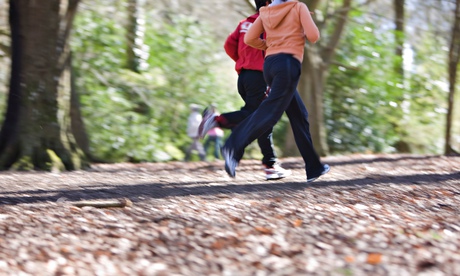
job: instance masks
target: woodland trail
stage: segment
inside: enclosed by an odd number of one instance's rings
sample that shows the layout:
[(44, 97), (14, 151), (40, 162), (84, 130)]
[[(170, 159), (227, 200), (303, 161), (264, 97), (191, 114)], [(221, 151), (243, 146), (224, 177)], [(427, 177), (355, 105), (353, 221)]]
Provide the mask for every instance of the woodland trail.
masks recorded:
[[(229, 178), (223, 169), (223, 162), (182, 162), (131, 164), (95, 164), (90, 170), (60, 173), (30, 172), (0, 172), (0, 275), (399, 275), (460, 275), (460, 157), (405, 155), (350, 155), (325, 157), (323, 161), (331, 165), (331, 172), (312, 183), (306, 184), (303, 163), (299, 158), (282, 158), (283, 166), (292, 170), (293, 176), (280, 180), (266, 182), (258, 160), (243, 160), (237, 169), (236, 179)], [(133, 206), (104, 208), (73, 206), (77, 200), (110, 200), (128, 198)]]

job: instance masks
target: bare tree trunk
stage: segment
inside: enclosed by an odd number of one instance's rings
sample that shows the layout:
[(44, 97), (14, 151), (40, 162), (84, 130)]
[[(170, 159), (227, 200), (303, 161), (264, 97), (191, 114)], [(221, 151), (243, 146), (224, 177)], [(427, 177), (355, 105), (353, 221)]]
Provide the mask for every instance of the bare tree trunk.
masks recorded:
[(450, 44), (448, 61), (449, 87), (448, 106), (448, 110), (446, 123), (445, 146), (445, 151), (444, 149), (446, 155), (455, 155), (460, 154), (454, 150), (452, 146), (452, 140), (451, 142), (454, 108), (454, 100), (457, 74), (457, 70), (460, 58), (460, 0), (456, 0), (455, 17), (452, 30), (451, 42)]
[(405, 15), (405, 0), (394, 0), (395, 20), (395, 38), (396, 46), (395, 53), (397, 57), (397, 61), (395, 65), (395, 70), (401, 77), (402, 80), (404, 77), (403, 59), (404, 41), (405, 27), (404, 29)]
[(12, 168), (49, 170), (54, 168), (71, 170), (87, 166), (84, 155), (75, 142), (71, 129), (70, 108), (71, 104), (70, 69), (68, 62), (69, 49), (68, 40), (73, 20), (79, 0), (62, 1), (58, 0), (43, 1), (25, 0), (10, 0), (10, 15), (12, 60), (10, 86), (6, 116), (0, 134), (0, 169), (7, 169)]
[(137, 22), (137, 11), (138, 13), (137, 7), (138, 3), (137, 0), (128, 0), (128, 21), (126, 31), (127, 31), (126, 35), (127, 41), (127, 68), (132, 71), (139, 72), (139, 57), (136, 53), (135, 48), (136, 50), (136, 33), (138, 25)]
[[(324, 119), (324, 105), (323, 101), (324, 95), (324, 89), (327, 79), (327, 75), (330, 65), (334, 58), (335, 52), (347, 22), (352, 0), (344, 0), (342, 6), (337, 14), (334, 31), (326, 45), (320, 48), (318, 45), (307, 45), (305, 51), (304, 60), (302, 64), (302, 75), (298, 86), (299, 92), (309, 112), (310, 129), (314, 146), (318, 154), (322, 156), (329, 154), (329, 148), (327, 142), (327, 136)], [(288, 133), (286, 138), (285, 151), (286, 155), (291, 155), (296, 152), (294, 148), (295, 144), (292, 133)], [(301, 1), (307, 4), (312, 11), (319, 5), (320, 0), (306, 1)]]
[[(404, 49), (405, 33), (405, 0), (393, 0), (393, 6), (395, 15), (394, 19), (395, 27), (395, 53), (394, 70), (400, 83), (404, 83), (404, 60), (403, 53)], [(399, 122), (393, 122), (392, 124), (395, 129), (402, 129), (398, 141), (394, 145), (398, 152), (411, 152), (411, 148), (409, 144), (404, 140), (404, 129)], [(401, 94), (399, 98), (398, 104), (402, 104), (404, 96), (405, 95)], [(401, 89), (401, 93), (405, 93), (402, 91)]]
[(144, 48), (144, 26), (140, 19), (141, 15), (140, 0), (128, 0), (128, 21), (126, 29), (127, 49), (127, 68), (134, 72), (140, 72), (146, 66), (145, 57), (141, 56), (147, 52)]
[(70, 113), (71, 121), (71, 129), (78, 147), (80, 148), (88, 159), (88, 160), (93, 161), (102, 162), (93, 157), (90, 151), (90, 143), (84, 122), (82, 116), (81, 112), (81, 108), (79, 94), (76, 88), (74, 75), (71, 65), (72, 64), (71, 59), (72, 61), (71, 55), (69, 55), (68, 62), (68, 67), (70, 71), (70, 75), (71, 97), (70, 99), (71, 103)]

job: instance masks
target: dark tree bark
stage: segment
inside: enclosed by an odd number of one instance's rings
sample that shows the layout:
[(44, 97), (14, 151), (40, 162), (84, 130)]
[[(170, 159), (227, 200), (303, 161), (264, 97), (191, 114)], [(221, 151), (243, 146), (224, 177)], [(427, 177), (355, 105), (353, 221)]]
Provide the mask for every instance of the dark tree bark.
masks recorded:
[(140, 72), (139, 68), (140, 62), (138, 54), (136, 54), (136, 41), (138, 26), (138, 0), (128, 0), (128, 21), (126, 29), (127, 33), (126, 32), (127, 44), (127, 68), (132, 71), (136, 72)]
[(127, 50), (127, 69), (138, 73), (146, 69), (145, 57), (141, 57), (141, 53), (145, 54), (146, 50), (144, 48), (144, 31), (145, 27), (142, 19), (143, 17), (142, 13), (143, 13), (139, 0), (128, 0), (128, 7), (127, 11), (128, 15), (128, 20), (126, 28)]
[(88, 165), (84, 154), (77, 145), (71, 129), (71, 70), (69, 62), (69, 56), (70, 52), (68, 43), (70, 31), (79, 0), (62, 1), (58, 0), (41, 1), (33, 0), (10, 0), (9, 14), (11, 33), (11, 68), (10, 87), (5, 118), (0, 134), (0, 170), (13, 168), (49, 170), (59, 168), (69, 170), (82, 168)]
[[(334, 31), (327, 42), (320, 42), (314, 45), (307, 44), (302, 65), (302, 74), (298, 88), (300, 94), (309, 112), (309, 117), (310, 129), (314, 146), (320, 156), (324, 156), (329, 154), (329, 148), (327, 142), (324, 118), (324, 105), (323, 101), (324, 95), (324, 90), (330, 65), (334, 59), (335, 52), (345, 27), (348, 20), (348, 14), (351, 8), (352, 0), (344, 0), (342, 5), (336, 15), (335, 26)], [(292, 132), (288, 132), (286, 139), (285, 150), (285, 155), (295, 155), (297, 152)], [(301, 0), (306, 4), (312, 12), (319, 6), (321, 0)]]
[[(398, 79), (399, 83), (404, 83), (404, 59), (403, 55), (405, 38), (405, 0), (394, 0), (393, 5), (395, 17), (394, 16), (395, 32), (395, 53), (394, 70)], [(405, 141), (403, 137), (400, 137), (394, 145), (398, 152), (411, 152), (411, 146)], [(393, 122), (392, 124), (395, 129), (401, 129), (401, 132), (404, 133), (403, 127), (397, 122)], [(398, 104), (402, 105), (403, 97), (404, 99), (403, 91), (401, 91)]]
[[(76, 88), (75, 83), (74, 73), (73, 70), (70, 73), (70, 79), (71, 95), (70, 99), (71, 103), (70, 113), (71, 123), (71, 130), (76, 142), (78, 146), (83, 152), (89, 161), (101, 163), (104, 161), (98, 159), (93, 156), (90, 150), (90, 142), (83, 119), (81, 111), (80, 99), (79, 94)], [(68, 59), (68, 68), (72, 68), (71, 66), (72, 62), (71, 53)]]
[(395, 65), (395, 69), (397, 73), (401, 76), (401, 80), (404, 77), (403, 58), (404, 43), (405, 27), (405, 0), (394, 0), (395, 20), (395, 38), (396, 46), (395, 53), (397, 57), (397, 61)]
[(454, 108), (454, 98), (456, 91), (456, 83), (458, 67), (460, 59), (460, 0), (456, 0), (455, 16), (451, 35), (451, 40), (449, 49), (448, 64), (449, 85), (448, 108), (446, 123), (445, 146), (445, 155), (458, 155), (459, 153), (453, 149), (452, 144), (452, 131)]

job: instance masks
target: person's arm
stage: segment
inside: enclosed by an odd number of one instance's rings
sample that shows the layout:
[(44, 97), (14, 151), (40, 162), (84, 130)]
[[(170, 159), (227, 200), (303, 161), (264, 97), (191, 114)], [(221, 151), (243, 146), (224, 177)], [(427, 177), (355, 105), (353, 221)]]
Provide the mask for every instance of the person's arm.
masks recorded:
[(240, 27), (238, 24), (238, 26), (234, 31), (234, 32), (229, 35), (226, 40), (224, 44), (224, 48), (228, 56), (234, 60), (235, 62), (237, 61), (239, 57), (238, 52), (238, 41), (239, 37)]
[(313, 43), (317, 42), (320, 38), (320, 34), (318, 29), (314, 21), (308, 8), (306, 4), (301, 4), (299, 10), (300, 16), (300, 20), (306, 36), (307, 40)]
[(244, 42), (248, 45), (254, 48), (262, 50), (266, 50), (267, 46), (265, 40), (260, 38), (261, 34), (265, 32), (263, 26), (262, 21), (259, 16), (249, 29), (247, 33), (245, 34), (244, 38)]

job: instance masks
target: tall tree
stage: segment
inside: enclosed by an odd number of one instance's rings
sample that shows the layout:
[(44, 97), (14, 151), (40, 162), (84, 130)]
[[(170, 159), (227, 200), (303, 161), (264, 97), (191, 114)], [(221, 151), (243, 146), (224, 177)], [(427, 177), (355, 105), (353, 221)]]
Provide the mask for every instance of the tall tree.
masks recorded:
[(139, 72), (139, 62), (140, 64), (139, 56), (136, 51), (136, 36), (138, 25), (137, 15), (138, 13), (138, 0), (128, 0), (128, 6), (127, 10), (128, 12), (128, 19), (126, 31), (127, 45), (127, 68), (135, 72)]
[(72, 170), (84, 167), (88, 165), (84, 154), (78, 146), (71, 129), (71, 84), (70, 51), (68, 43), (73, 20), (79, 0), (53, 0), (45, 1), (23, 0), (9, 0), (9, 16), (11, 32), (11, 66), (10, 83), (6, 114), (0, 133), (0, 169), (4, 170), (13, 167), (25, 169), (33, 168), (43, 170), (49, 170), (58, 166), (63, 165), (62, 169)]
[(147, 65), (146, 60), (148, 57), (148, 49), (144, 42), (145, 23), (143, 18), (141, 4), (140, 0), (128, 0), (128, 20), (126, 29), (127, 47), (127, 69), (138, 73), (143, 70), (147, 69)]
[(456, 0), (455, 10), (454, 17), (454, 21), (451, 34), (451, 38), (449, 50), (448, 63), (449, 88), (448, 105), (447, 118), (446, 123), (445, 146), (445, 154), (448, 155), (459, 154), (452, 148), (452, 131), (454, 108), (454, 98), (456, 90), (457, 71), (460, 59), (460, 0)]
[[(323, 105), (324, 89), (326, 83), (328, 70), (334, 59), (334, 55), (348, 20), (348, 15), (351, 8), (352, 0), (343, 0), (341, 7), (335, 12), (333, 18), (335, 18), (333, 32), (326, 41), (321, 40), (317, 45), (306, 45), (304, 59), (302, 65), (302, 77), (299, 83), (299, 93), (304, 100), (310, 115), (310, 127), (313, 143), (319, 155), (323, 156), (329, 154), (329, 148), (327, 144)], [(288, 132), (286, 140), (285, 150), (285, 154), (292, 155), (296, 153), (294, 147), (295, 143), (291, 132)], [(317, 9), (322, 1), (320, 0), (301, 0), (306, 4), (312, 12)], [(324, 25), (319, 24), (322, 30)], [(328, 16), (325, 20), (330, 18)]]
[(396, 72), (403, 78), (404, 74), (403, 61), (404, 41), (405, 27), (405, 0), (394, 0), (393, 4), (395, 13), (395, 41), (396, 46), (395, 53), (397, 57), (395, 67)]
[[(395, 27), (394, 31), (395, 41), (395, 54), (396, 56), (394, 60), (394, 70), (396, 74), (397, 81), (401, 84), (404, 82), (404, 54), (405, 32), (405, 0), (393, 0), (394, 18), (394, 23)], [(403, 139), (399, 139), (395, 144), (395, 148), (400, 152), (410, 152), (410, 147)], [(391, 123), (395, 129), (401, 130), (401, 125), (400, 121), (396, 121)], [(398, 104), (401, 107), (404, 96), (401, 94), (405, 92), (402, 90), (396, 90), (400, 92)]]

